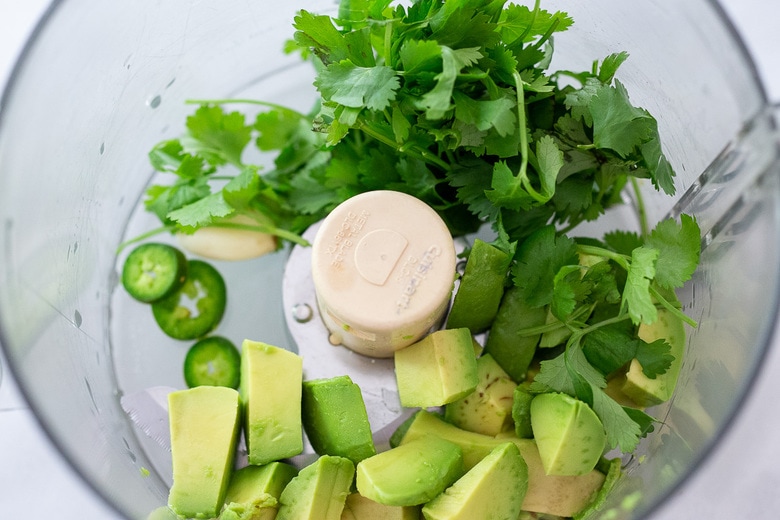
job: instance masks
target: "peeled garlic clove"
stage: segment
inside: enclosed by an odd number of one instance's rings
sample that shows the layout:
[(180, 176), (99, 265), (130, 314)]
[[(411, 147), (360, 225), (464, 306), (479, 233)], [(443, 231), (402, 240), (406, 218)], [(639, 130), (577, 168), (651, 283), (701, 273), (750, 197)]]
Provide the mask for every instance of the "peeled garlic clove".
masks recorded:
[[(277, 237), (263, 232), (225, 227), (210, 226), (201, 228), (191, 234), (179, 233), (177, 237), (180, 246), (191, 253), (214, 260), (235, 261), (255, 258), (277, 250)], [(239, 215), (225, 220), (226, 223), (249, 225), (257, 225), (256, 221), (244, 215)]]

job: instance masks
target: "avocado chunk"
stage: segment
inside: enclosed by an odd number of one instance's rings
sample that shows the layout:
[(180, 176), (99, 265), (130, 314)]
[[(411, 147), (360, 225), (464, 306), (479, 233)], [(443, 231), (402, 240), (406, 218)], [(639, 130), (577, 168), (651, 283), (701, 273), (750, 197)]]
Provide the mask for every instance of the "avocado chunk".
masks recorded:
[(406, 407), (430, 407), (441, 406), (459, 399), (469, 394), (476, 388), (478, 381), (477, 366), (471, 334), (467, 328), (437, 330), (416, 343), (395, 352), (394, 356), (397, 385), (401, 404)]
[(362, 496), (358, 493), (352, 493), (347, 497), (341, 520), (420, 520), (420, 506), (390, 506), (378, 503)]
[(530, 416), (530, 405), (534, 397), (527, 389), (527, 385), (523, 384), (518, 386), (514, 389), (513, 396), (512, 409), (511, 413), (514, 426), (515, 435), (520, 438), (532, 438), (533, 434)]
[(303, 382), (302, 407), (304, 428), (313, 448), (318, 454), (336, 455), (348, 458), (356, 464), (360, 461), (376, 454), (374, 443), (365, 405), (360, 388), (346, 375), (332, 378), (307, 381)]
[(535, 354), (540, 338), (540, 334), (520, 335), (521, 330), (544, 325), (547, 313), (546, 307), (531, 307), (525, 300), (520, 289), (516, 287), (510, 287), (504, 294), (497, 314), (486, 340), (484, 352), (492, 355), (495, 360), (515, 382), (521, 382), (526, 378), (526, 374)]
[(512, 428), (512, 413), (513, 395), (516, 385), (490, 354), (485, 354), (476, 360), (478, 380), (477, 386), (473, 392), (462, 398), (446, 405), (445, 410), (445, 420), (463, 429), (492, 436)]
[(422, 511), (426, 520), (471, 520), (479, 518), (516, 519), (520, 513), (528, 484), (528, 468), (515, 444), (507, 442), (495, 448), (491, 452), (444, 492), (426, 504)]
[(431, 436), (443, 438), (460, 446), (463, 452), (464, 468), (468, 470), (474, 466), (494, 449), (507, 441), (512, 442), (518, 447), (523, 458), (528, 466), (529, 477), (528, 486), (522, 510), (565, 517), (571, 516), (589, 504), (604, 482), (604, 474), (595, 469), (583, 475), (575, 476), (554, 476), (546, 474), (535, 441), (516, 437), (513, 432), (505, 432), (494, 437), (466, 431), (446, 422), (435, 414), (421, 409), (411, 420), (403, 425), (405, 431), (400, 441), (400, 445), (422, 437)]
[(280, 462), (274, 462), (261, 466), (249, 465), (235, 471), (230, 481), (225, 500), (226, 505), (218, 520), (273, 520), (276, 516), (279, 504), (278, 500), (282, 491), (293, 477), (297, 474), (297, 469), (293, 466)]
[(469, 328), (474, 334), (483, 331), (491, 325), (498, 311), (511, 258), (507, 253), (479, 239), (475, 239), (469, 256), (447, 320), (447, 327), (452, 329), (464, 327)]
[(584, 402), (563, 393), (544, 393), (534, 397), (530, 406), (531, 423), (534, 436), (545, 471), (548, 475), (582, 475), (594, 469), (604, 451), (606, 444), (606, 435), (602, 424), (595, 412)]
[(301, 416), (302, 382), (302, 360), (300, 356), (280, 348), (256, 341), (244, 340), (242, 344), (241, 361), (241, 382), (240, 391), (244, 415), (244, 430), (250, 464), (261, 465), (297, 455), (303, 451), (303, 432)]
[(355, 465), (348, 459), (343, 457), (324, 455), (311, 464), (303, 468), (289, 483), (282, 492), (279, 500), (280, 504), (276, 520), (340, 520), (346, 498), (350, 492), (355, 474)]
[(463, 474), (463, 457), (461, 449), (455, 444), (435, 436), (428, 436), (406, 443), (363, 460), (357, 466), (357, 490), (363, 496), (378, 503), (391, 506), (415, 506), (427, 502), (439, 494)]
[(644, 374), (640, 363), (636, 358), (631, 361), (622, 390), (629, 397), (638, 405), (645, 407), (656, 405), (669, 400), (674, 392), (682, 363), (685, 348), (686, 336), (683, 322), (679, 317), (664, 309), (659, 309), (657, 320), (651, 324), (640, 324), (638, 331), (638, 337), (649, 343), (661, 339), (665, 340), (671, 347), (670, 354), (675, 357), (669, 368), (662, 374), (657, 375), (655, 379), (651, 379)]
[(212, 518), (217, 516), (222, 508), (232, 471), (236, 444), (240, 426), (240, 407), (238, 391), (225, 387), (202, 386), (186, 390), (171, 392), (168, 397), (170, 427), (173, 480), (168, 499), (168, 505), (177, 515), (189, 518)]

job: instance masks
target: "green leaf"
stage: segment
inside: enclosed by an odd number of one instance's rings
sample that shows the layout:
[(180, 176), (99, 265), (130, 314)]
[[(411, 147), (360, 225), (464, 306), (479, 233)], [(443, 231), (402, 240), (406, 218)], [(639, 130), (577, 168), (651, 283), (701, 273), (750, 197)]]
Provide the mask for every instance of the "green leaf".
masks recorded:
[(603, 375), (610, 375), (628, 363), (636, 356), (639, 340), (634, 337), (633, 330), (628, 330), (620, 324), (597, 328), (583, 337), (583, 350), (588, 362), (598, 369)]
[(517, 177), (508, 166), (505, 161), (499, 161), (494, 164), (493, 174), (491, 184), (491, 190), (484, 193), (490, 201), (497, 206), (514, 210), (521, 210), (528, 209), (534, 204), (535, 200), (526, 190), (523, 184), (522, 179), (518, 174)]
[(512, 99), (507, 97), (485, 100), (475, 100), (457, 90), (453, 94), (455, 105), (455, 117), (465, 123), (473, 125), (480, 131), (485, 131), (494, 127), (499, 136), (503, 137), (515, 132), (517, 120), (513, 110), (517, 103)]
[(610, 84), (613, 80), (618, 68), (626, 61), (629, 56), (628, 52), (622, 51), (624, 52), (614, 53), (606, 57), (601, 64), (598, 73), (598, 80), (605, 84)]
[(202, 105), (195, 113), (187, 118), (186, 123), (188, 135), (180, 140), (185, 151), (193, 155), (198, 155), (214, 166), (218, 166), (228, 163), (240, 165), (242, 152), (251, 139), (252, 128), (246, 125), (244, 115), (238, 112), (225, 113), (220, 106)]
[(532, 234), (517, 247), (516, 262), (512, 269), (514, 283), (520, 290), (525, 300), (533, 307), (540, 307), (551, 303), (553, 298), (554, 284), (555, 277), (561, 268), (568, 265), (576, 265), (578, 261), (576, 242), (564, 235), (557, 236), (553, 226), (545, 226)]
[(649, 113), (643, 109), (634, 107), (630, 102), (627, 91), (621, 83), (616, 81), (615, 88), (605, 84), (599, 87), (590, 102), (590, 112), (593, 118), (594, 144), (600, 148), (607, 148), (613, 150), (622, 157), (626, 157), (642, 145), (654, 135), (656, 126), (655, 121)]
[(254, 127), (258, 132), (258, 136), (256, 139), (256, 145), (261, 151), (280, 150), (289, 145), (293, 139), (300, 139), (302, 133), (311, 134), (311, 123), (293, 111), (285, 110), (271, 110), (266, 112), (262, 112), (257, 115), (255, 120)]
[(423, 71), (430, 72), (436, 72), (441, 66), (442, 48), (436, 41), (428, 40), (405, 39), (402, 44), (399, 53), (400, 61), (404, 71), (404, 77), (409, 78)]
[(655, 264), (659, 254), (657, 249), (645, 247), (639, 247), (632, 252), (631, 263), (623, 293), (623, 307), (626, 308), (634, 324), (645, 323), (653, 323), (657, 318), (657, 311), (649, 290), (650, 284), (654, 277), (656, 272)]
[(537, 168), (541, 183), (541, 193), (544, 197), (551, 198), (555, 192), (557, 178), (560, 171), (564, 164), (564, 154), (558, 147), (554, 139), (550, 135), (545, 135), (538, 140), (535, 149)]
[(522, 42), (530, 42), (546, 33), (553, 23), (557, 23), (555, 30), (557, 32), (566, 30), (573, 24), (573, 20), (566, 13), (560, 12), (551, 13), (542, 9), (534, 11), (524, 5), (510, 4), (502, 11), (499, 22), (499, 29), (503, 40), (509, 43), (518, 40)]
[(646, 240), (648, 246), (659, 251), (656, 267), (655, 281), (662, 287), (668, 289), (682, 287), (685, 282), (689, 280), (697, 267), (700, 259), (701, 240), (700, 229), (695, 219), (689, 215), (682, 213), (679, 226), (671, 217), (658, 223)]
[(215, 219), (227, 217), (235, 211), (224, 199), (221, 191), (195, 201), (171, 212), (168, 216), (172, 221), (176, 222), (179, 228), (185, 232), (191, 232), (196, 230), (201, 227), (211, 224)]
[(656, 340), (650, 344), (638, 338), (637, 343), (637, 349), (635, 357), (642, 367), (643, 372), (648, 378), (653, 379), (667, 371), (674, 360), (674, 356), (671, 353), (671, 346), (662, 339)]
[(592, 407), (604, 426), (607, 437), (607, 444), (611, 449), (618, 448), (625, 453), (630, 453), (635, 450), (644, 431), (628, 412), (602, 390), (591, 384), (593, 399)]
[(433, 89), (423, 95), (419, 102), (420, 107), (425, 110), (426, 117), (431, 120), (440, 120), (452, 107), (452, 97), (456, 79), (462, 69), (474, 63), (482, 57), (479, 47), (457, 49), (441, 46), (442, 60), (442, 71), (435, 76), (436, 83)]
[(294, 35), (294, 39), (300, 46), (312, 48), (317, 56), (326, 64), (348, 59), (350, 55), (349, 49), (343, 36), (334, 25), (330, 17), (325, 15), (316, 15), (302, 9), (294, 19), (293, 27), (297, 29)]
[(644, 243), (640, 236), (636, 233), (622, 230), (608, 231), (604, 236), (604, 242), (610, 249), (618, 253), (629, 256), (635, 249), (644, 245)]
[(360, 67), (348, 61), (342, 61), (330, 65), (320, 73), (315, 81), (315, 85), (327, 100), (331, 100), (347, 107), (358, 108), (366, 107), (372, 110), (384, 110), (395, 98), (396, 92), (400, 86), (399, 80), (394, 70), (388, 66)]
[(551, 313), (562, 322), (566, 322), (571, 314), (575, 309), (578, 303), (582, 302), (589, 293), (590, 289), (589, 285), (583, 282), (581, 274), (582, 267), (576, 265), (564, 266), (559, 270), (554, 279), (553, 297), (551, 303)]

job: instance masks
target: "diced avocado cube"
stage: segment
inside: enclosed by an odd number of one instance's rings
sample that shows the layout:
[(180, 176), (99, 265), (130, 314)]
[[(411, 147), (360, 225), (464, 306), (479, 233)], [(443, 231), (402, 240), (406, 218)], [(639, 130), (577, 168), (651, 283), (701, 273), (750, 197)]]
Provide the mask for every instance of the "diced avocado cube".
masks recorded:
[(259, 465), (294, 456), (302, 452), (303, 448), (301, 412), (302, 384), (302, 358), (296, 354), (274, 346), (249, 340), (243, 340), (241, 356), (241, 398), (244, 411), (244, 430), (250, 464)]
[(402, 405), (406, 407), (428, 407), (441, 406), (461, 398), (473, 391), (478, 383), (477, 366), (471, 335), (468, 328), (438, 330), (416, 343), (395, 352), (395, 370), (399, 396)]
[(350, 492), (355, 474), (355, 466), (348, 458), (326, 455), (319, 457), (316, 461), (300, 470), (297, 476), (292, 479), (282, 492), (279, 500), (280, 504), (276, 520), (340, 520), (346, 498)]
[(462, 450), (453, 443), (434, 436), (429, 436), (406, 443), (363, 460), (357, 466), (357, 490), (363, 496), (378, 503), (391, 506), (415, 506), (427, 502), (440, 493), (464, 473)]
[(534, 397), (530, 406), (531, 423), (534, 436), (545, 471), (548, 475), (581, 475), (592, 471), (603, 454), (606, 444), (606, 434), (599, 418), (587, 404), (564, 393), (544, 393)]
[(533, 440), (517, 438), (513, 432), (506, 432), (494, 437), (466, 431), (446, 422), (435, 414), (424, 410), (416, 412), (411, 421), (403, 425), (405, 431), (399, 445), (424, 437), (433, 436), (445, 439), (460, 446), (463, 452), (464, 468), (469, 470), (498, 446), (508, 441), (512, 442), (518, 447), (523, 458), (528, 466), (529, 482), (522, 509), (527, 511), (564, 517), (572, 516), (590, 503), (604, 482), (605, 476), (597, 470), (578, 476), (552, 476), (545, 473), (536, 444)]
[(304, 428), (315, 451), (321, 455), (334, 455), (346, 457), (356, 463), (376, 453), (366, 409), (360, 388), (346, 375), (332, 378), (307, 381), (303, 382), (303, 396), (302, 407)]
[(280, 462), (273, 462), (266, 465), (258, 466), (252, 465), (246, 466), (234, 472), (229, 485), (225, 499), (226, 505), (218, 520), (274, 520), (279, 505), (278, 500), (282, 491), (293, 477), (297, 474), (297, 469), (293, 466)]
[(390, 506), (378, 503), (362, 496), (358, 493), (352, 493), (347, 497), (344, 510), (342, 514), (341, 520), (420, 520), (420, 506)]
[(488, 335), (484, 351), (492, 355), (494, 359), (507, 373), (516, 382), (521, 382), (526, 378), (526, 374), (535, 354), (540, 338), (540, 334), (520, 335), (521, 330), (544, 325), (546, 319), (547, 311), (545, 307), (531, 307), (525, 300), (520, 289), (515, 286), (507, 290), (502, 299), (498, 312)]
[(447, 328), (468, 328), (474, 333), (481, 332), (490, 326), (498, 310), (511, 258), (507, 253), (479, 239), (475, 239), (470, 253), (447, 320)]
[(686, 336), (683, 322), (678, 316), (665, 309), (659, 309), (657, 320), (651, 324), (641, 324), (638, 328), (638, 336), (643, 340), (650, 343), (663, 338), (671, 347), (670, 354), (675, 357), (669, 368), (662, 374), (657, 375), (655, 379), (651, 379), (645, 375), (637, 358), (632, 360), (626, 376), (626, 380), (622, 388), (623, 393), (632, 399), (637, 405), (645, 407), (656, 405), (669, 400), (674, 392), (682, 363), (685, 347)]
[(233, 466), (236, 445), (240, 424), (240, 405), (238, 391), (225, 387), (203, 386), (170, 393), (168, 398), (171, 444), (173, 483), (169, 493), (168, 504), (176, 514), (189, 518), (212, 518), (218, 515), (223, 505)]
[(473, 520), (479, 518), (516, 519), (520, 513), (528, 484), (528, 469), (517, 446), (509, 441), (494, 448), (491, 452), (444, 492), (426, 504), (422, 511), (426, 520)]
[(478, 381), (477, 386), (473, 392), (462, 398), (446, 405), (445, 410), (445, 419), (455, 425), (466, 430), (493, 436), (512, 427), (512, 415), (513, 395), (516, 385), (496, 362), (490, 354), (486, 354), (476, 360), (477, 365)]

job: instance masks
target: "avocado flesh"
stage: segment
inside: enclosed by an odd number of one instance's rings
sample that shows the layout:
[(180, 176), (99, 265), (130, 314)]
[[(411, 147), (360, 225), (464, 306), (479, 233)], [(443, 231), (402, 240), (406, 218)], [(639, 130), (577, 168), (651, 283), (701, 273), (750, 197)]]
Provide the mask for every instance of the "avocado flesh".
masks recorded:
[(348, 458), (326, 455), (319, 457), (316, 461), (300, 470), (297, 476), (292, 479), (282, 492), (279, 500), (280, 506), (275, 520), (340, 520), (346, 499), (354, 480), (355, 466)]
[(657, 320), (651, 324), (640, 324), (637, 335), (643, 340), (650, 343), (659, 339), (665, 340), (671, 347), (670, 353), (675, 357), (665, 373), (657, 375), (655, 379), (651, 379), (643, 373), (641, 365), (637, 359), (633, 359), (626, 374), (626, 380), (622, 387), (622, 392), (638, 405), (642, 407), (649, 407), (668, 401), (674, 392), (682, 363), (685, 347), (686, 336), (683, 322), (679, 317), (664, 309), (659, 309)]
[(374, 443), (365, 405), (360, 388), (347, 376), (339, 376), (334, 378), (309, 381), (303, 382), (302, 407), (304, 428), (313, 448), (318, 454), (336, 455), (348, 458), (356, 464), (360, 461), (377, 453)]
[(507, 253), (479, 239), (474, 240), (458, 290), (455, 295), (447, 321), (447, 327), (452, 329), (464, 327), (469, 328), (472, 333), (478, 333), (488, 328), (497, 314), (503, 292), (505, 280), (511, 258)]
[(461, 449), (455, 444), (440, 438), (430, 436), (411, 441), (363, 460), (357, 466), (357, 490), (363, 496), (381, 504), (393, 506), (413, 506), (425, 503), (443, 491), (463, 473), (463, 458)]
[(445, 420), (461, 428), (466, 430), (493, 436), (512, 427), (512, 413), (513, 395), (516, 385), (490, 354), (485, 354), (476, 360), (478, 380), (477, 386), (473, 392), (463, 398), (446, 405), (445, 410)]
[(352, 493), (347, 498), (341, 520), (420, 520), (420, 507), (416, 506), (390, 506), (378, 503), (362, 496), (358, 493)]
[(302, 452), (303, 446), (301, 412), (302, 386), (302, 358), (296, 354), (274, 346), (249, 340), (243, 340), (241, 352), (241, 385), (240, 390), (244, 414), (244, 430), (250, 464), (260, 465), (294, 456)]
[(571, 516), (587, 506), (603, 484), (605, 476), (597, 470), (578, 476), (550, 476), (545, 473), (535, 440), (516, 438), (513, 432), (506, 432), (493, 437), (466, 431), (449, 424), (433, 413), (423, 410), (416, 413), (411, 420), (404, 425), (406, 431), (400, 441), (400, 445), (422, 437), (431, 436), (443, 438), (460, 446), (463, 452), (465, 470), (473, 467), (496, 447), (508, 441), (513, 442), (519, 449), (528, 467), (529, 477), (528, 486), (522, 510), (565, 517)]
[(534, 395), (527, 390), (528, 385), (525, 383), (514, 388), (511, 414), (514, 426), (514, 431), (518, 438), (533, 438), (530, 416), (530, 405), (533, 399)]
[(603, 453), (606, 443), (606, 435), (601, 421), (587, 404), (564, 393), (543, 393), (533, 398), (530, 407), (531, 423), (534, 436), (545, 471), (549, 475), (571, 476), (584, 474), (593, 470)]
[(396, 378), (401, 404), (405, 407), (430, 407), (441, 406), (459, 399), (469, 394), (476, 388), (478, 381), (477, 366), (471, 334), (467, 328), (438, 330), (416, 343), (394, 352)]
[(444, 492), (426, 504), (422, 511), (426, 520), (471, 520), (479, 518), (516, 519), (520, 513), (528, 485), (528, 468), (517, 446), (509, 441), (493, 449), (490, 453)]
[(169, 493), (168, 504), (175, 513), (186, 518), (212, 518), (217, 516), (222, 509), (232, 470), (237, 439), (240, 426), (240, 405), (238, 392), (228, 387), (201, 386), (186, 390), (172, 392), (168, 397), (173, 473), (173, 484)]
[(219, 520), (263, 520), (275, 518), (278, 507), (278, 500), (283, 489), (297, 473), (297, 469), (293, 466), (280, 462), (274, 462), (261, 466), (249, 465), (235, 471), (231, 478), (225, 498), (225, 508), (220, 515)]

